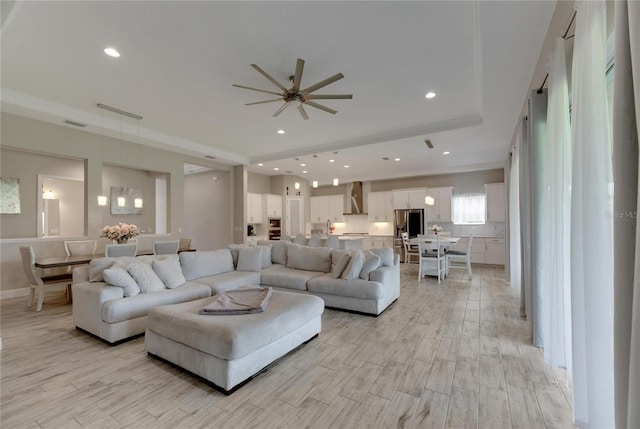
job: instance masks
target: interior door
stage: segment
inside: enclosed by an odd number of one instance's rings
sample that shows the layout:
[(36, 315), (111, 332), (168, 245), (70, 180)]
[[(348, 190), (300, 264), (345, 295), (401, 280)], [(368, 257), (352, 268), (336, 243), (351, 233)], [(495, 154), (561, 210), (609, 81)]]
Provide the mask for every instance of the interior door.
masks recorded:
[(300, 233), (304, 234), (304, 202), (302, 197), (291, 196), (293, 197), (286, 197), (286, 229), (285, 233), (290, 236), (294, 236)]

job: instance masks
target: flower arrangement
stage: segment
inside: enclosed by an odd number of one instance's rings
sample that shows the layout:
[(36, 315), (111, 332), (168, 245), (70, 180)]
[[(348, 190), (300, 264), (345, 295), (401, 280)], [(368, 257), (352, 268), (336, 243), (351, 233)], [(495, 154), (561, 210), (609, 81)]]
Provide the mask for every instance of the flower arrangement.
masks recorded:
[(100, 237), (105, 238), (111, 239), (120, 243), (125, 243), (130, 239), (141, 234), (141, 230), (134, 224), (128, 224), (120, 222), (118, 225), (106, 226), (102, 229)]
[(434, 234), (435, 235), (442, 231), (442, 227), (441, 227), (436, 224), (434, 224), (429, 228)]

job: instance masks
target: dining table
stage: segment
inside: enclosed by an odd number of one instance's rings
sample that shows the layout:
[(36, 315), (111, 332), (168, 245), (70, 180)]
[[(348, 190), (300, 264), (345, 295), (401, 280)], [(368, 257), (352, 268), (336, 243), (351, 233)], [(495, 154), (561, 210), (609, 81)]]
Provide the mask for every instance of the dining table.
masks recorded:
[[(461, 238), (459, 237), (440, 237), (439, 241), (441, 246), (446, 249), (458, 243)], [(409, 244), (413, 246), (418, 246), (420, 240), (428, 243), (432, 243), (436, 241), (436, 238), (433, 236), (426, 236), (419, 238), (417, 237), (409, 239)]]
[[(65, 267), (72, 267), (78, 265), (85, 265), (90, 263), (94, 259), (100, 258), (106, 256), (102, 253), (96, 253), (96, 254), (64, 256), (56, 256), (36, 258), (34, 265), (39, 268), (46, 269)], [(148, 249), (137, 250), (136, 256), (149, 255), (153, 255), (153, 250)], [(196, 249), (188, 248), (181, 249), (178, 249), (178, 253), (196, 251)]]

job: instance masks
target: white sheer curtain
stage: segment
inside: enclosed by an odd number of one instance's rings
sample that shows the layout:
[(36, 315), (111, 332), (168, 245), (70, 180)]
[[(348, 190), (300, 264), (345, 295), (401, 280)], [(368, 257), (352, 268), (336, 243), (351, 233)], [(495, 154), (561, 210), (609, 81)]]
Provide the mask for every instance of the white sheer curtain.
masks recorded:
[(512, 148), (509, 181), (508, 199), (509, 209), (509, 247), (510, 269), (510, 284), (512, 288), (520, 289), (522, 281), (521, 258), (520, 221), (520, 210), (519, 157), (519, 138), (516, 145)]
[(463, 194), (459, 195), (454, 195), (452, 202), (452, 220), (454, 224), (480, 224), (485, 223), (486, 203), (486, 196), (483, 194)]
[(570, 261), (571, 195), (571, 130), (570, 126), (568, 86), (564, 40), (558, 37), (549, 76), (546, 140), (544, 185), (545, 191), (541, 209), (545, 212), (542, 235), (544, 239), (540, 241), (543, 257), (540, 283), (544, 288), (542, 307), (543, 348), (545, 361), (552, 367), (571, 368), (571, 304)]
[(606, 89), (606, 9), (604, 0), (577, 2), (577, 11), (572, 76), (572, 135), (573, 145), (571, 205), (571, 253), (574, 410), (576, 425), (586, 428), (614, 428), (613, 350), (613, 316), (612, 312), (613, 284), (613, 245), (612, 154)]
[(639, 171), (640, 107), (640, 3), (631, 1), (616, 1), (615, 6), (615, 50), (613, 126), (613, 152), (615, 195), (614, 255), (615, 259), (614, 289), (615, 327), (614, 347), (615, 367), (615, 398), (616, 428), (640, 428), (640, 229), (638, 223), (638, 213), (640, 206), (638, 195)]

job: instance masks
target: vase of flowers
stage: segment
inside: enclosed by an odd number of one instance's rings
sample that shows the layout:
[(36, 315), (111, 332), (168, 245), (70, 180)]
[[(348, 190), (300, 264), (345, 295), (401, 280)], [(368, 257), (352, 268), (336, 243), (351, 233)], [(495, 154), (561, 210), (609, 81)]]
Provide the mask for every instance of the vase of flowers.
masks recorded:
[(434, 235), (438, 235), (438, 233), (442, 231), (442, 227), (441, 227), (436, 224), (435, 224), (431, 226), (430, 229), (433, 233)]
[(119, 244), (126, 243), (130, 239), (141, 234), (140, 229), (134, 224), (128, 224), (120, 222), (118, 225), (106, 226), (102, 229), (100, 237), (110, 239)]

